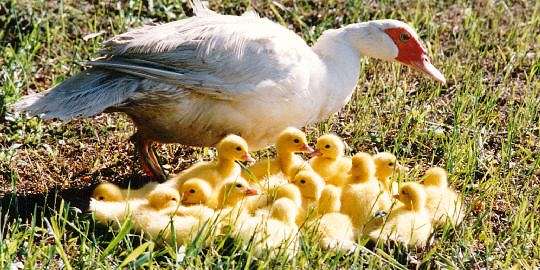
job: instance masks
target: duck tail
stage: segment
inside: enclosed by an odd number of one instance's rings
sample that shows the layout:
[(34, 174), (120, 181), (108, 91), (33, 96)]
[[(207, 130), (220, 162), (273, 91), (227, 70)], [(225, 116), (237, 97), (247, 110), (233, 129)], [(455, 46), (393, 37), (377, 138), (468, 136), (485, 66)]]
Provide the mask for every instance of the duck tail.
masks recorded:
[(140, 82), (139, 78), (94, 67), (79, 73), (53, 88), (43, 92), (28, 95), (24, 97), (14, 105), (14, 111), (26, 112), (30, 115), (39, 115), (45, 119), (51, 119), (56, 118), (65, 121), (80, 117), (88, 117), (96, 115), (102, 112), (107, 108), (119, 105), (129, 97), (137, 90)]

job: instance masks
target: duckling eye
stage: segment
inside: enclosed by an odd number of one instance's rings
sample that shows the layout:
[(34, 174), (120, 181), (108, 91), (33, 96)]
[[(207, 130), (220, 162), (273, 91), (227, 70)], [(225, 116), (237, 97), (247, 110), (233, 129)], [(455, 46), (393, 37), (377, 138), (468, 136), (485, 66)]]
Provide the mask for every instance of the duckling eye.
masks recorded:
[(192, 194), (196, 192), (194, 189), (190, 189), (189, 192), (189, 193), (193, 193)]
[(301, 179), (300, 182), (301, 184), (305, 184), (307, 182), (303, 179)]
[(242, 186), (242, 184), (236, 184), (237, 189), (238, 188), (241, 188)]
[(328, 149), (331, 147), (331, 146), (327, 144), (326, 146), (325, 144), (325, 148)]
[(99, 196), (98, 199), (98, 200), (102, 201), (100, 200), (104, 200), (104, 197), (103, 196)]
[(406, 41), (410, 40), (411, 37), (409, 33), (404, 32), (400, 34), (400, 40), (403, 42), (408, 42)]
[(390, 166), (394, 166), (395, 165), (394, 162), (389, 162), (388, 165)]
[(177, 199), (173, 197), (171, 200), (173, 201), (177, 201)]
[(294, 143), (299, 143), (301, 141), (298, 139), (294, 139), (294, 141), (293, 139)]
[(243, 149), (239, 146), (237, 147), (236, 148), (237, 151), (241, 151)]

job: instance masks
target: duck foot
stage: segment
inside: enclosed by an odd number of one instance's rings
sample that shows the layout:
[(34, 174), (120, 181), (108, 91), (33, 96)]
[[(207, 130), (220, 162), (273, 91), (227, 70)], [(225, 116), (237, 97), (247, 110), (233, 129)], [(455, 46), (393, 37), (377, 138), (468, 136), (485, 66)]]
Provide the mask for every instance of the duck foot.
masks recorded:
[(164, 182), (167, 178), (166, 174), (162, 167), (159, 163), (153, 147), (152, 146), (152, 141), (145, 139), (144, 140), (138, 132), (133, 135), (131, 139), (135, 146), (136, 152), (142, 168), (146, 175), (150, 177), (152, 181), (156, 181), (161, 183)]

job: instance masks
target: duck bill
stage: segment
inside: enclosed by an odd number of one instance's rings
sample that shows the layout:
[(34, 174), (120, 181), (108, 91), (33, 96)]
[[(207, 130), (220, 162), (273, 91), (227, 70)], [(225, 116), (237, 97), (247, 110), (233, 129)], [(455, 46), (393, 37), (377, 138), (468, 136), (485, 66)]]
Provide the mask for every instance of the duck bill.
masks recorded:
[(258, 195), (258, 193), (256, 189), (254, 189), (248, 188), (247, 190), (246, 188), (245, 195), (247, 196), (251, 196)]
[(423, 55), (420, 60), (414, 61), (407, 63), (409, 66), (427, 75), (437, 81), (443, 84), (446, 84), (446, 80), (443, 74), (434, 66), (432, 64), (427, 56)]
[(300, 152), (304, 152), (310, 154), (312, 154), (316, 151), (313, 148), (306, 144), (304, 144), (300, 150), (302, 151)]
[(249, 163), (252, 163), (256, 161), (252, 156), (247, 153), (242, 156), (242, 160)]
[(322, 152), (319, 150), (318, 149), (314, 150), (312, 153), (311, 151), (310, 157), (322, 156)]

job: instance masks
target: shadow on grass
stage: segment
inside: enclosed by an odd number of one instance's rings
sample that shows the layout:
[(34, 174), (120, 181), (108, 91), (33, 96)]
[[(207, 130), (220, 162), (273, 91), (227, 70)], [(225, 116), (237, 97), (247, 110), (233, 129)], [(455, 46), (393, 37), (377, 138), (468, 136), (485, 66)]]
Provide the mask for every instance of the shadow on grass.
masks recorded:
[[(15, 191), (10, 193), (5, 193), (0, 199), (0, 212), (10, 220), (16, 219), (29, 220), (34, 216), (38, 219), (49, 217), (55, 213), (61, 205), (61, 201), (64, 200), (64, 203), (70, 207), (79, 208), (83, 213), (88, 210), (90, 200), (92, 192), (100, 182), (94, 181), (90, 186), (78, 186), (65, 189), (55, 188), (49, 189), (48, 192), (36, 194), (22, 194)], [(136, 189), (151, 181), (149, 177), (137, 174), (132, 174), (115, 179), (114, 183), (123, 188), (129, 187)], [(93, 176), (100, 174), (100, 172), (95, 172)], [(109, 170), (109, 168), (105, 168), (101, 170)]]

